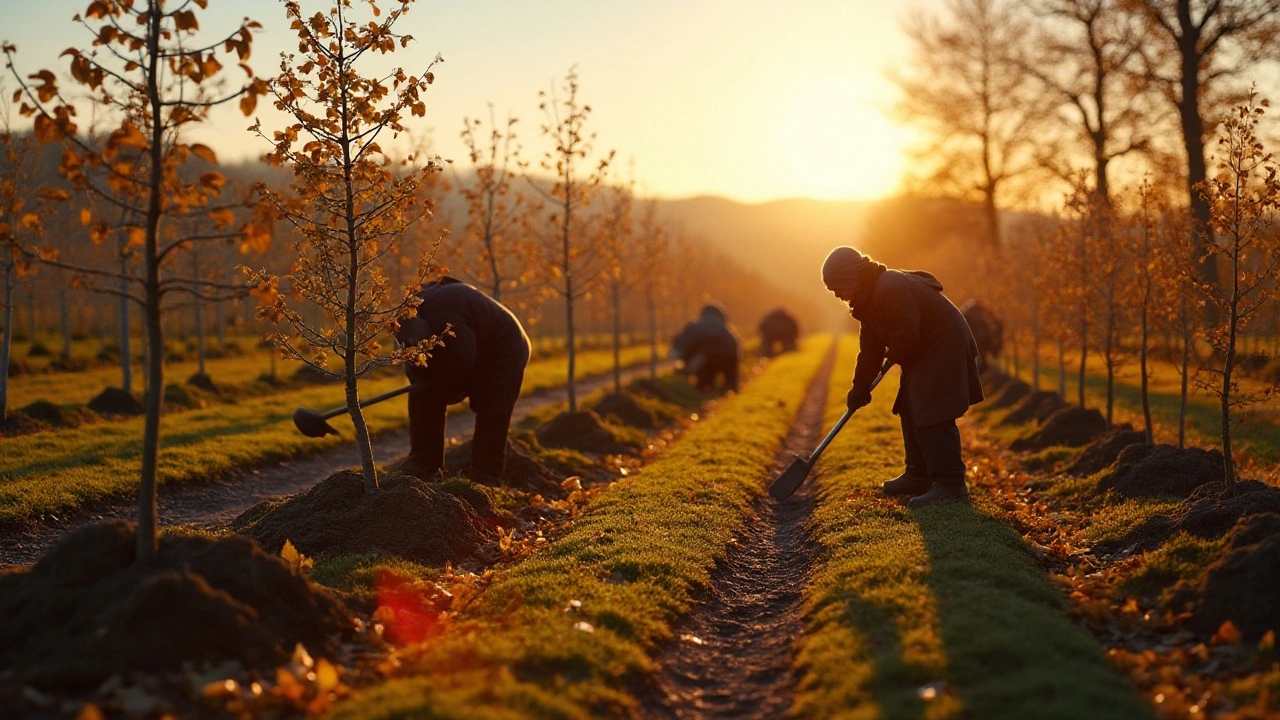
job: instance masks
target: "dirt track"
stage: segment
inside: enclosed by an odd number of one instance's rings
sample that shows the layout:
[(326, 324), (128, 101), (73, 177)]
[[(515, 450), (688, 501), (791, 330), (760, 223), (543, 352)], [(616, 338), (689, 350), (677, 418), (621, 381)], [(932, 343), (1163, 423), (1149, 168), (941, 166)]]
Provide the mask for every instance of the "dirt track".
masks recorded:
[[(292, 460), (241, 470), (203, 482), (191, 482), (161, 487), (159, 495), (159, 526), (189, 525), (208, 527), (226, 523), (257, 503), (274, 497), (302, 492), (339, 469), (360, 464), (359, 453), (352, 443)], [(63, 533), (90, 523), (113, 518), (132, 519), (136, 518), (136, 499), (130, 496), (91, 503), (44, 517), (0, 526), (0, 565), (32, 563)], [(383, 465), (390, 465), (408, 452), (409, 440), (407, 427), (376, 436), (373, 440), (375, 455)], [(558, 388), (521, 398), (513, 414), (513, 423), (537, 409), (567, 399), (566, 389)], [(448, 437), (462, 439), (473, 431), (474, 415), (464, 408), (449, 415)], [(578, 381), (579, 396), (611, 384), (613, 376), (608, 375)], [(623, 371), (623, 381), (647, 374), (647, 365)]]
[[(693, 613), (673, 629), (674, 636), (657, 657), (662, 669), (644, 699), (643, 716), (653, 718), (761, 718), (786, 717), (791, 706), (793, 644), (803, 631), (799, 602), (809, 575), (814, 547), (806, 526), (814, 507), (813, 484), (810, 480), (788, 500), (777, 502), (766, 494), (756, 503), (754, 518), (730, 549), (727, 559), (713, 572), (711, 593)], [(796, 455), (807, 455), (820, 439), (829, 378), (834, 361), (833, 351), (813, 379), (794, 424), (772, 467), (773, 474), (783, 471)]]

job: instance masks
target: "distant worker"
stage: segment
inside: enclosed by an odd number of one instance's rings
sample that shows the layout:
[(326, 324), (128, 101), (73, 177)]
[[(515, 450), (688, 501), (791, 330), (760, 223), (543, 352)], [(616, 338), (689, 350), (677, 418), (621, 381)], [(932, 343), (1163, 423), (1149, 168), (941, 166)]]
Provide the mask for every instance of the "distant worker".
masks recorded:
[(444, 344), (434, 349), (426, 367), (409, 366), (406, 371), (411, 382), (425, 386), (408, 394), (410, 429), (410, 453), (397, 469), (427, 480), (438, 476), (443, 469), (447, 406), (469, 398), (475, 418), (472, 452), (471, 480), (495, 484), (502, 480), (510, 421), (530, 355), (530, 343), (520, 323), (508, 309), (474, 287), (449, 276), (424, 286), (419, 294), (422, 299), (415, 317), (404, 322), (395, 337), (403, 345), (414, 344), (435, 335), (442, 335), (448, 327), (453, 336), (443, 338)]
[(983, 398), (977, 367), (978, 351), (972, 332), (958, 309), (942, 293), (942, 284), (929, 273), (891, 270), (850, 247), (844, 246), (832, 250), (821, 269), (825, 286), (850, 306), (852, 316), (861, 322), (860, 349), (847, 405), (852, 411), (871, 403), (870, 385), (886, 357), (901, 367), (901, 383), (892, 411), (900, 416), (905, 452), (905, 471), (898, 477), (882, 484), (887, 495), (913, 496), (909, 503), (913, 507), (944, 499), (966, 500), (968, 496), (957, 419)]
[(738, 378), (739, 374), (740, 346), (738, 337), (728, 324), (727, 315), (720, 305), (713, 303), (704, 306), (697, 320), (688, 324), (672, 341), (669, 356), (683, 360), (685, 372), (695, 377), (699, 390), (708, 391), (714, 388), (717, 376), (723, 377), (724, 389), (737, 392), (739, 385)]
[(799, 326), (794, 316), (781, 307), (777, 307), (766, 313), (760, 321), (758, 328), (761, 339), (760, 352), (763, 357), (773, 357), (776, 353), (792, 352), (796, 351), (799, 334)]
[(961, 311), (969, 325), (977, 344), (980, 361), (980, 369), (987, 369), (1002, 351), (1003, 337), (1003, 324), (994, 312), (975, 298), (971, 298), (961, 306)]

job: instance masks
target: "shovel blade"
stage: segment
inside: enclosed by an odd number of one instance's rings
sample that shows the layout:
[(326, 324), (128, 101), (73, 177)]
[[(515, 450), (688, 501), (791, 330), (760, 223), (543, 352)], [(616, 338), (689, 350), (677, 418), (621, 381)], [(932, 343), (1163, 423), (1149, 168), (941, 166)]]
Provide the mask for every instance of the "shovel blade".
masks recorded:
[(331, 426), (322, 415), (306, 408), (297, 408), (293, 415), (293, 420), (297, 429), (306, 437), (319, 438), (331, 434), (338, 435), (338, 431)]
[(786, 470), (776, 478), (770, 487), (769, 492), (772, 497), (778, 500), (782, 500), (791, 496), (801, 485), (808, 476), (810, 468), (805, 459), (797, 457)]

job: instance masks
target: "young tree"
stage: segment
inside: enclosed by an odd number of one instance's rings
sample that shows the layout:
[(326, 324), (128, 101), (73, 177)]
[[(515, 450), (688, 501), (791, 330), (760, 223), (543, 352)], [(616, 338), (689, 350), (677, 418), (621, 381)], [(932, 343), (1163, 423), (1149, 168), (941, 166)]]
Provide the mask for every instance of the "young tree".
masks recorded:
[(635, 271), (643, 285), (650, 347), (650, 378), (656, 380), (659, 359), (658, 344), (658, 302), (665, 289), (663, 279), (667, 276), (668, 246), (667, 231), (657, 217), (657, 201), (651, 199), (645, 203), (641, 212), (635, 234), (636, 253), (638, 262)]
[[(402, 133), (407, 116), (425, 116), (424, 94), (434, 79), (432, 70), (442, 59), (439, 55), (420, 73), (411, 75), (398, 68), (385, 77), (362, 76), (356, 66), (368, 53), (387, 54), (408, 46), (411, 36), (396, 33), (392, 26), (407, 12), (413, 0), (403, 0), (380, 21), (357, 18), (352, 5), (365, 4), (375, 18), (382, 12), (371, 0), (336, 0), (328, 12), (304, 16), (298, 2), (286, 2), (285, 11), (298, 41), (298, 54), (282, 55), (280, 73), (268, 83), (275, 107), (292, 118), (292, 124), (268, 134), (257, 121), (252, 129), (273, 145), (266, 158), (274, 166), (288, 165), (294, 174), (290, 194), (279, 193), (259, 183), (259, 197), (299, 234), (294, 267), (286, 276), (291, 293), (315, 304), (323, 313), (323, 323), (312, 323), (291, 305), (279, 285), (280, 278), (265, 271), (246, 272), (259, 289), (262, 302), (258, 316), (271, 323), (283, 323), (289, 330), (271, 336), (286, 355), (345, 382), (346, 403), (355, 429), (366, 493), (376, 491), (378, 483), (368, 428), (360, 408), (359, 380), (376, 368), (408, 362), (424, 365), (439, 338), (430, 338), (415, 346), (389, 350), (381, 345), (420, 304), (417, 292), (433, 271), (434, 247), (421, 257), (413, 279), (402, 288), (392, 288), (380, 268), (400, 236), (416, 221), (430, 216), (432, 208), (420, 201), (419, 191), (430, 174), (441, 169), (435, 160), (393, 172), (391, 160), (380, 144), (382, 136)], [(340, 372), (327, 368), (329, 352), (343, 361)]]
[[(101, 146), (89, 144), (77, 134), (75, 105), (60, 94), (54, 72), (44, 69), (25, 79), (13, 68), (13, 45), (3, 47), (14, 75), (21, 85), (22, 113), (34, 116), (33, 133), (43, 142), (63, 140), (66, 148), (60, 169), (67, 178), (105, 202), (126, 211), (138, 224), (128, 226), (129, 240), (141, 249), (142, 277), (127, 276), (131, 290), (127, 294), (142, 306), (147, 341), (148, 381), (139, 491), (138, 563), (151, 563), (157, 550), (156, 492), (163, 386), (163, 353), (162, 302), (169, 293), (206, 294), (224, 289), (240, 293), (243, 287), (223, 287), (195, 278), (166, 277), (162, 269), (173, 254), (203, 240), (243, 240), (248, 246), (265, 241), (261, 236), (232, 229), (237, 219), (232, 204), (213, 204), (225, 180), (212, 170), (191, 181), (178, 171), (192, 156), (215, 162), (214, 151), (203, 145), (178, 141), (180, 130), (205, 119), (212, 108), (240, 97), (241, 110), (250, 113), (264, 88), (246, 64), (257, 24), (247, 19), (227, 35), (207, 43), (200, 32), (197, 11), (206, 9), (208, 0), (200, 0), (168, 6), (161, 0), (93, 0), (76, 19), (93, 37), (90, 50), (68, 49), (73, 81), (89, 91), (93, 102), (116, 113), (121, 122)], [(218, 231), (202, 237), (163, 238), (161, 229), (166, 217), (205, 214), (218, 223)], [(219, 53), (235, 57), (248, 78), (242, 86), (225, 92), (219, 87), (224, 68)], [(86, 207), (81, 216), (96, 244), (108, 239), (111, 226)], [(62, 267), (101, 279), (122, 280), (120, 274), (58, 261)], [(128, 197), (137, 197), (143, 202), (131, 204)], [(101, 290), (120, 294), (115, 287)]]
[(1095, 266), (1099, 248), (1100, 217), (1104, 211), (1099, 195), (1090, 187), (1085, 173), (1080, 173), (1074, 178), (1072, 191), (1067, 197), (1065, 210), (1068, 214), (1068, 222), (1062, 226), (1058, 247), (1060, 267), (1065, 271), (1060, 280), (1064, 288), (1064, 293), (1070, 302), (1076, 328), (1074, 332), (1079, 343), (1080, 355), (1078, 370), (1078, 406), (1085, 407), (1085, 382), (1092, 327), (1091, 321), (1096, 310)]
[(1221, 259), (1225, 273), (1223, 284), (1205, 283), (1201, 287), (1208, 301), (1219, 309), (1218, 323), (1209, 329), (1208, 338), (1221, 359), (1220, 382), (1210, 386), (1220, 400), (1225, 477), (1229, 487), (1233, 486), (1235, 474), (1231, 433), (1232, 411), (1273, 395), (1276, 387), (1260, 392), (1248, 392), (1239, 387), (1237, 372), (1237, 346), (1241, 334), (1267, 304), (1280, 296), (1275, 280), (1280, 273), (1280, 240), (1275, 227), (1276, 210), (1280, 205), (1280, 173), (1256, 132), (1267, 102), (1255, 100), (1254, 92), (1223, 121), (1219, 139), (1219, 175), (1209, 178), (1198, 189), (1210, 209), (1209, 226), (1217, 240), (1208, 246), (1209, 256)]
[(635, 253), (632, 244), (634, 233), (632, 210), (634, 198), (633, 183), (608, 187), (606, 195), (606, 213), (602, 229), (604, 256), (607, 268), (606, 273), (610, 296), (610, 309), (614, 365), (613, 369), (615, 392), (622, 392), (621, 372), (622, 318), (623, 309), (622, 294), (624, 287), (635, 277), (632, 257)]
[(1128, 243), (1118, 235), (1127, 231), (1126, 224), (1111, 209), (1103, 196), (1095, 191), (1096, 205), (1095, 210), (1100, 220), (1098, 231), (1091, 236), (1097, 246), (1091, 254), (1094, 259), (1094, 282), (1096, 297), (1096, 308), (1099, 316), (1096, 328), (1099, 334), (1100, 350), (1106, 373), (1106, 388), (1105, 415), (1108, 429), (1113, 427), (1115, 379), (1118, 371), (1131, 357), (1121, 341), (1129, 324), (1129, 310), (1132, 294), (1127, 271), (1133, 262), (1128, 252)]
[(518, 119), (508, 116), (504, 127), (498, 127), (492, 103), (489, 107), (490, 130), (485, 141), (481, 139), (482, 123), (477, 119), (464, 119), (464, 128), (461, 134), (472, 165), (473, 178), (468, 183), (455, 173), (455, 182), (467, 205), (466, 240), (475, 244), (474, 260), (470, 254), (460, 257), (464, 272), (478, 281), (496, 301), (502, 302), (504, 290), (515, 290), (522, 286), (532, 252), (523, 223), (524, 198), (513, 186), (520, 164), (520, 150), (514, 129)]
[(544, 239), (542, 250), (555, 292), (564, 300), (566, 339), (568, 357), (567, 384), (569, 410), (577, 411), (576, 372), (575, 303), (590, 291), (601, 270), (598, 248), (591, 246), (590, 217), (591, 200), (613, 158), (612, 152), (591, 165), (588, 160), (596, 134), (585, 131), (591, 108), (578, 100), (579, 82), (576, 70), (571, 68), (562, 87), (563, 99), (555, 91), (538, 93), (543, 99), (540, 106), (548, 118), (541, 131), (554, 145), (544, 155), (541, 165), (544, 170), (554, 173), (555, 179), (549, 189), (533, 185), (552, 209), (549, 218), (555, 235)]

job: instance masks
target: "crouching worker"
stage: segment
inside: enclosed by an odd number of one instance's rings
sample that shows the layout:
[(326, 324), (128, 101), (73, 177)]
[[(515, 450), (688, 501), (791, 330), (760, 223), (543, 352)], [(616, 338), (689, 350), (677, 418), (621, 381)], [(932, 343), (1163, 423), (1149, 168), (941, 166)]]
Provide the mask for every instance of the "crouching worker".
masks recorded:
[(447, 406), (468, 398), (475, 415), (471, 480), (495, 484), (502, 480), (509, 424), (530, 355), (530, 343), (520, 323), (508, 309), (470, 285), (447, 276), (424, 287), (419, 294), (422, 299), (415, 317), (403, 322), (395, 337), (403, 345), (411, 345), (435, 335), (443, 335), (448, 327), (453, 337), (443, 336), (444, 344), (435, 348), (426, 367), (409, 366), (406, 372), (411, 382), (423, 387), (408, 394), (410, 429), (410, 453), (397, 469), (424, 479), (437, 478), (443, 468)]
[(739, 338), (727, 323), (727, 315), (720, 305), (714, 303), (704, 306), (697, 320), (688, 324), (672, 341), (669, 356), (683, 361), (685, 372), (695, 377), (699, 390), (708, 391), (714, 388), (717, 376), (722, 376), (725, 390), (738, 391), (740, 348)]
[(886, 357), (901, 368), (901, 385), (892, 410), (900, 416), (905, 452), (905, 473), (882, 484), (885, 494), (911, 496), (911, 507), (946, 499), (965, 500), (968, 496), (957, 419), (983, 399), (977, 364), (978, 351), (971, 330), (958, 309), (942, 293), (942, 284), (929, 273), (891, 270), (847, 245), (832, 250), (822, 269), (824, 284), (841, 300), (849, 304), (852, 316), (861, 322), (860, 350), (847, 403), (851, 411), (871, 403), (870, 385)]
[(777, 353), (794, 352), (797, 348), (797, 342), (799, 335), (799, 326), (794, 316), (781, 307), (777, 307), (766, 313), (760, 321), (758, 328), (761, 339), (760, 354), (765, 357), (772, 357)]

